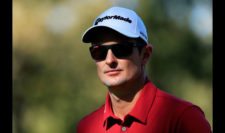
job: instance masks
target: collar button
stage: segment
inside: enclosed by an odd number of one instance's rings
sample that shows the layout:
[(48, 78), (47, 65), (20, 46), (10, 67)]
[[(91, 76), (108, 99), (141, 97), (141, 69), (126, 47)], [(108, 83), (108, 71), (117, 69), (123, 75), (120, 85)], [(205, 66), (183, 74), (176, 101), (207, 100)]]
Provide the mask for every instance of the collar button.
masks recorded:
[(127, 128), (123, 126), (122, 129), (123, 133), (124, 132), (128, 129)]

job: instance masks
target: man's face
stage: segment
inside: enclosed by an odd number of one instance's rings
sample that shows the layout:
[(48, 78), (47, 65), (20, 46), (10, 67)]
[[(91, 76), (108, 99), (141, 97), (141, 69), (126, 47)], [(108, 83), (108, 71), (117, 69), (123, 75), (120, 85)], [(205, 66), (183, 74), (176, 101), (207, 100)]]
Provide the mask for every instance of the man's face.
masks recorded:
[[(107, 86), (111, 88), (119, 87), (123, 87), (125, 85), (131, 84), (135, 83), (136, 79), (140, 78), (140, 76), (143, 76), (144, 72), (143, 68), (144, 70), (143, 64), (145, 64), (143, 60), (143, 50), (140, 54), (137, 47), (133, 47), (133, 51), (132, 54), (124, 58), (117, 58), (111, 49), (110, 48), (107, 52), (106, 58), (104, 60), (96, 61), (97, 71), (99, 77), (102, 82)], [(101, 39), (101, 45), (105, 46), (112, 45), (120, 45), (122, 44), (117, 44), (124, 40), (119, 39), (114, 37), (108, 37), (110, 38), (105, 37), (108, 38), (102, 41)], [(130, 42), (132, 42), (132, 40), (127, 40)]]

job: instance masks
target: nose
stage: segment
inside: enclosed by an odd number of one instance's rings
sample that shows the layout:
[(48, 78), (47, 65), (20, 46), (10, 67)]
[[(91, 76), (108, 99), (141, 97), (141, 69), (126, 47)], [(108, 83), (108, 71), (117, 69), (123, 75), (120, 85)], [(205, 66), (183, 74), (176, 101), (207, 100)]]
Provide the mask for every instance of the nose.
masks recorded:
[(109, 49), (107, 53), (107, 55), (105, 60), (106, 64), (110, 66), (111, 68), (115, 68), (117, 65), (118, 64), (116, 56), (114, 55), (111, 49)]

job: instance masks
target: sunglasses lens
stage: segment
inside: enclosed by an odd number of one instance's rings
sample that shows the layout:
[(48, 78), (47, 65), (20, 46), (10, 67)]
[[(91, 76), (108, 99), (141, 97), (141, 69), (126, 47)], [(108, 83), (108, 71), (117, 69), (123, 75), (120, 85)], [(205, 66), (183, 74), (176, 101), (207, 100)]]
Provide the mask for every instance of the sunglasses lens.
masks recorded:
[(103, 60), (105, 59), (107, 55), (108, 49), (111, 49), (114, 55), (118, 58), (124, 58), (130, 56), (132, 54), (134, 45), (130, 44), (117, 44), (115, 45), (110, 45), (106, 46), (102, 45), (91, 46), (89, 50), (90, 50), (91, 55), (94, 60)]
[(92, 58), (96, 60), (104, 60), (107, 54), (108, 49), (103, 46), (92, 46), (91, 48), (90, 46), (90, 50), (89, 48)]
[(131, 45), (116, 45), (112, 47), (113, 54), (118, 58), (124, 58), (130, 56), (132, 54), (133, 46)]

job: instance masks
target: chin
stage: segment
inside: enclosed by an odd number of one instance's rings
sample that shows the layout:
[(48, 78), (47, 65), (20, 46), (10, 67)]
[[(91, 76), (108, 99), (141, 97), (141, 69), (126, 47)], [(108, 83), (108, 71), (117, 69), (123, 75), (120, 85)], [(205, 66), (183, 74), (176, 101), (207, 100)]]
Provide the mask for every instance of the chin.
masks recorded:
[(126, 83), (127, 80), (126, 79), (114, 78), (113, 78), (106, 80), (107, 78), (101, 81), (108, 87), (117, 87), (122, 85)]

